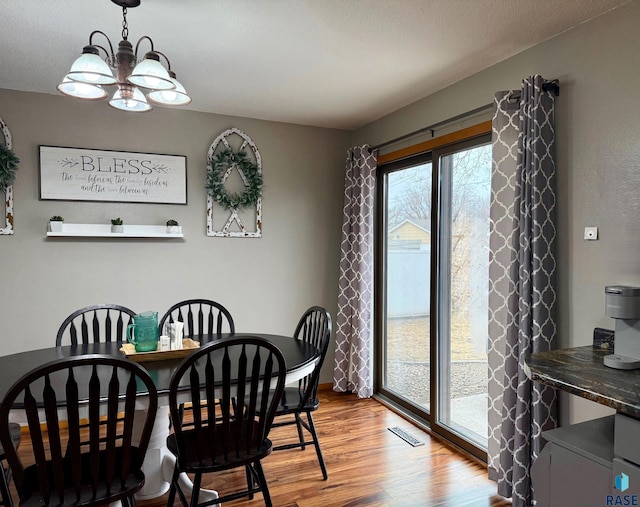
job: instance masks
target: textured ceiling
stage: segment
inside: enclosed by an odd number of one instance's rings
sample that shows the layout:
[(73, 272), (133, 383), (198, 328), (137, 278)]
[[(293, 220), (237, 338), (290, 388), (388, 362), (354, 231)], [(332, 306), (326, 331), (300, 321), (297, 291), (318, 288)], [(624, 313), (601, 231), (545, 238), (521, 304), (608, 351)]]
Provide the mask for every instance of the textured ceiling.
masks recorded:
[[(129, 40), (135, 43), (141, 35), (150, 35), (157, 49), (169, 56), (173, 69), (194, 100), (187, 108), (198, 111), (353, 130), (624, 3), (629, 0), (157, 0), (142, 0), (140, 7), (128, 9)], [(0, 7), (0, 88), (57, 94), (56, 86), (87, 42), (92, 30), (105, 32), (116, 46), (121, 37), (122, 9), (108, 0), (2, 0)], [(108, 107), (105, 100), (94, 107)]]

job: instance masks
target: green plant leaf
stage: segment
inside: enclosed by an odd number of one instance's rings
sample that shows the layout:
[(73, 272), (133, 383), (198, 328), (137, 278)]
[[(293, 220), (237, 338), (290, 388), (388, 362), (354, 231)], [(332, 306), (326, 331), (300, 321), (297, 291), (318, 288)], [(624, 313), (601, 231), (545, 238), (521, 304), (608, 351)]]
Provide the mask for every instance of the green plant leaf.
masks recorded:
[[(229, 149), (225, 149), (209, 159), (207, 179), (205, 186), (213, 200), (225, 209), (236, 209), (254, 206), (262, 195), (262, 188), (263, 184), (262, 175), (257, 165), (248, 159), (245, 151), (240, 151), (236, 153)], [(224, 187), (223, 178), (226, 172), (235, 166), (243, 174), (246, 181), (245, 190), (242, 194), (228, 193)]]
[(13, 151), (4, 145), (0, 145), (0, 192), (6, 192), (7, 188), (15, 183), (16, 174), (20, 160), (13, 152)]

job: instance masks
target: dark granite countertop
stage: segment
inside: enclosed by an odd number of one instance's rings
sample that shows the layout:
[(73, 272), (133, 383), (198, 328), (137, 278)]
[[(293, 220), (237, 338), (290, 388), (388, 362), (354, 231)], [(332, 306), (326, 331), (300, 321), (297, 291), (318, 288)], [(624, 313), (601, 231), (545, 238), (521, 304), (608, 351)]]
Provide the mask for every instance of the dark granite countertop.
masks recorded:
[(533, 380), (610, 407), (620, 412), (636, 418), (640, 418), (640, 370), (616, 370), (603, 365), (603, 356), (613, 353), (611, 349), (600, 349), (589, 346), (585, 346), (530, 354), (525, 360), (527, 375)]

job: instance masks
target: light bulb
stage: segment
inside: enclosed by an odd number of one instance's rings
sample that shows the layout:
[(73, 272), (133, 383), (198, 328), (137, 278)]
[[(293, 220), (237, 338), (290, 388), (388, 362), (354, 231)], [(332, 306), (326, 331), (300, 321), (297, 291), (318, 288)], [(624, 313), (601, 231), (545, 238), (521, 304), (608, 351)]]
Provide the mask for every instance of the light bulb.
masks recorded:
[(176, 80), (175, 73), (169, 70), (171, 81), (174, 85), (174, 88), (169, 90), (156, 90), (148, 93), (147, 98), (153, 103), (164, 106), (182, 106), (190, 103), (191, 99), (187, 94), (181, 83)]
[(175, 100), (178, 94), (174, 91), (162, 91), (161, 94), (164, 100), (171, 102)]
[(154, 89), (159, 85), (161, 81), (159, 79), (152, 76), (148, 76), (147, 78), (146, 76), (146, 83), (148, 88), (150, 88)]
[(109, 105), (117, 109), (134, 112), (143, 112), (151, 110), (151, 106), (147, 102), (142, 92), (138, 89), (129, 85), (119, 85), (118, 90), (114, 93), (113, 98), (109, 101)]
[(100, 100), (107, 97), (107, 92), (98, 85), (77, 82), (65, 77), (62, 83), (59, 84), (57, 88), (63, 94), (77, 98), (87, 100)]

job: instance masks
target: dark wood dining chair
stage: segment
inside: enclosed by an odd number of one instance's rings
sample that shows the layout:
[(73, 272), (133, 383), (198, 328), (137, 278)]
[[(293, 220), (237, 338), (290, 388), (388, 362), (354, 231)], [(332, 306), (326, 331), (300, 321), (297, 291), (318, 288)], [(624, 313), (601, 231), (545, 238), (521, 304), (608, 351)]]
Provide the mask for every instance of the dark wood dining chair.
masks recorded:
[(235, 327), (233, 319), (229, 311), (221, 304), (215, 301), (207, 299), (188, 299), (175, 304), (163, 315), (159, 323), (159, 328), (160, 334), (164, 334), (165, 323), (169, 323), (180, 322), (184, 323), (184, 336), (201, 342), (204, 336), (211, 337), (225, 333), (235, 333)]
[[(296, 448), (306, 449), (306, 445), (314, 445), (324, 480), (328, 480), (328, 474), (326, 468), (313, 418), (311, 413), (318, 409), (320, 403), (317, 395), (320, 373), (328, 348), (332, 330), (332, 323), (330, 314), (323, 307), (315, 306), (308, 309), (300, 319), (294, 333), (295, 338), (306, 342), (316, 347), (319, 352), (319, 359), (311, 373), (298, 381), (298, 386), (285, 388), (276, 412), (276, 420), (272, 427), (281, 427), (295, 424), (297, 428), (298, 440), (293, 443), (274, 445), (274, 451)], [(310, 434), (311, 440), (307, 441), (303, 432), (303, 428)], [(306, 417), (306, 422), (303, 418), (303, 413)]]
[[(157, 408), (157, 392), (153, 381), (145, 369), (136, 363), (123, 358), (109, 355), (92, 354), (59, 359), (36, 368), (23, 376), (11, 387), (0, 404), (0, 440), (5, 451), (21, 506), (95, 506), (104, 505), (121, 500), (126, 506), (133, 502), (133, 494), (143, 486), (145, 478), (141, 468), (148, 445)], [(8, 430), (10, 411), (24, 409), (30, 436), (22, 439), (21, 447), (25, 447), (24, 456), (32, 456), (33, 464), (24, 463), (13, 446)], [(86, 411), (89, 420), (88, 439), (83, 439), (80, 421)], [(146, 390), (149, 395), (139, 399), (146, 401), (144, 407), (136, 406), (138, 388)], [(124, 418), (121, 422), (115, 415), (123, 411)], [(66, 421), (67, 431), (61, 430), (62, 421)]]
[[(126, 335), (127, 325), (132, 324), (136, 312), (124, 306), (115, 304), (97, 304), (84, 307), (75, 311), (65, 319), (58, 330), (56, 338), (56, 346), (86, 344), (104, 342), (114, 342), (118, 344), (127, 343)], [(81, 425), (86, 428), (86, 423)]]
[[(210, 341), (212, 337), (225, 333), (235, 333), (235, 327), (233, 319), (229, 311), (221, 304), (215, 301), (207, 299), (190, 299), (176, 303), (165, 312), (159, 323), (159, 335), (165, 334), (165, 323), (183, 322), (184, 326), (183, 330), (184, 336), (202, 342), (206, 335)], [(189, 405), (182, 404), (182, 410), (189, 410)]]
[[(286, 367), (284, 357), (277, 347), (261, 337), (239, 336), (211, 342), (184, 359), (172, 376), (169, 392), (169, 406), (175, 432), (167, 438), (167, 447), (177, 457), (167, 505), (172, 505), (177, 491), (182, 504), (187, 506), (186, 494), (179, 486), (179, 473), (194, 473), (190, 507), (197, 507), (202, 475), (235, 468), (246, 468), (247, 489), (225, 494), (214, 501), (202, 505), (222, 503), (262, 492), (265, 504), (272, 506), (267, 483), (261, 461), (272, 452), (272, 444), (268, 437), (286, 377)], [(193, 423), (185, 427), (179, 400), (186, 398), (192, 405)]]
[[(9, 484), (11, 479), (11, 469), (7, 466), (5, 466), (6, 459), (6, 455), (1, 445), (0, 446), (0, 504), (6, 507), (13, 507), (13, 502), (9, 488)], [(14, 448), (18, 449), (21, 438), (21, 429), (19, 424), (15, 423), (9, 423), (9, 433)]]
[(127, 325), (133, 323), (133, 318), (137, 313), (124, 306), (113, 304), (97, 304), (76, 310), (65, 319), (58, 330), (56, 338), (56, 346), (107, 342), (126, 343), (126, 333)]

